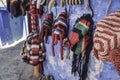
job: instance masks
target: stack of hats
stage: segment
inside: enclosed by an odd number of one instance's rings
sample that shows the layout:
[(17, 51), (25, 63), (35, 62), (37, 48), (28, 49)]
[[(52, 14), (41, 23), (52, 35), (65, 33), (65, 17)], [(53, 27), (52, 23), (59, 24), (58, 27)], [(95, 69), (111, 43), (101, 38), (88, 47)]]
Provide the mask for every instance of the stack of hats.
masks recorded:
[(89, 36), (88, 32), (89, 34), (89, 27), (90, 29), (92, 22), (93, 24), (92, 18), (90, 14), (86, 14), (88, 15), (83, 15), (82, 17), (77, 20), (74, 26), (73, 30), (70, 34), (70, 39), (69, 37), (70, 41), (70, 45), (71, 44), (70, 48), (74, 51), (74, 53), (78, 55), (83, 52), (86, 48), (88, 44)]
[(44, 61), (45, 59), (45, 52), (44, 54), (45, 51), (43, 43), (40, 43), (39, 38), (38, 32), (33, 32), (35, 33), (31, 33), (27, 38), (24, 44), (22, 54), (21, 53), (23, 61), (34, 66), (35, 66)]
[[(95, 57), (98, 59), (102, 60), (103, 61), (110, 61), (110, 62), (112, 61), (116, 68), (117, 70), (119, 65), (120, 67), (119, 60), (120, 56), (119, 58), (120, 49), (119, 51), (120, 47), (119, 49), (120, 45), (120, 11), (116, 11), (115, 13), (112, 13), (107, 16), (103, 19), (98, 22), (96, 26), (96, 30), (94, 36), (94, 46), (93, 48)], [(119, 69), (118, 71), (120, 71)]]
[(24, 2), (20, 0), (6, 0), (7, 2), (7, 10), (15, 17), (22, 16), (20, 15), (25, 16), (26, 12), (24, 11), (26, 11)]
[(52, 31), (53, 21), (53, 13), (51, 12), (50, 14), (46, 14), (45, 19), (42, 25), (40, 36), (42, 36), (39, 38), (43, 41), (41, 42), (44, 42), (44, 37), (46, 37), (46, 40), (45, 40), (47, 44), (48, 36), (51, 35)]
[(54, 45), (57, 44), (57, 40), (60, 40), (60, 51), (61, 59), (63, 59), (63, 46), (62, 48), (63, 44), (63, 38), (64, 40), (67, 36), (68, 29), (67, 20), (67, 14), (65, 9), (58, 17), (55, 21), (54, 24), (53, 28), (52, 29), (52, 50), (53, 56), (55, 56), (54, 49)]

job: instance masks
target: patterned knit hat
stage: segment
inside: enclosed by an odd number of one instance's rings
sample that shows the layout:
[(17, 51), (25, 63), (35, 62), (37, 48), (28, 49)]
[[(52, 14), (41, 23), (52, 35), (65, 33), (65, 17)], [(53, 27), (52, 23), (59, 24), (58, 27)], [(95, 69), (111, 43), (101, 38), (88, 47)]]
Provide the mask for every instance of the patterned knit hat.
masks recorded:
[(62, 49), (63, 43), (63, 38), (64, 40), (67, 36), (68, 27), (67, 24), (67, 17), (66, 10), (65, 10), (58, 16), (59, 17), (55, 20), (54, 25), (52, 29), (52, 50), (53, 56), (55, 56), (54, 49), (54, 45), (57, 44), (57, 40), (60, 39), (60, 49), (61, 59), (63, 59), (63, 47)]
[[(31, 33), (27, 38), (24, 44), (22, 54), (21, 53), (23, 61), (34, 66), (39, 64), (39, 63), (44, 61), (45, 59), (45, 52), (44, 54), (45, 51), (43, 43), (40, 43), (40, 41), (38, 41), (39, 39), (38, 32), (33, 32), (35, 33)], [(37, 40), (35, 40), (36, 38)]]
[(49, 13), (51, 14), (46, 14), (45, 19), (42, 25), (40, 36), (42, 37), (40, 37), (43, 43), (44, 41), (44, 37), (46, 37), (46, 40), (45, 40), (47, 44), (48, 36), (51, 35), (52, 31), (53, 21), (53, 13)]
[(120, 21), (120, 11), (116, 11), (115, 13), (112, 13), (99, 22), (98, 22), (96, 26), (96, 30), (94, 36), (94, 49), (93, 47), (94, 51), (94, 54), (98, 60), (99, 59), (105, 61), (111, 61), (111, 59), (109, 51), (119, 47), (120, 45), (120, 23), (119, 25)]
[(92, 17), (91, 18), (90, 14), (86, 14), (88, 15), (83, 15), (82, 17), (77, 20), (72, 32), (70, 34), (70, 39), (69, 37), (70, 40), (71, 48), (74, 52), (75, 50), (75, 54), (79, 54), (84, 51), (87, 46), (88, 43), (87, 43), (89, 39), (89, 34), (88, 36), (89, 31), (89, 27), (90, 29), (92, 22), (93, 24)]

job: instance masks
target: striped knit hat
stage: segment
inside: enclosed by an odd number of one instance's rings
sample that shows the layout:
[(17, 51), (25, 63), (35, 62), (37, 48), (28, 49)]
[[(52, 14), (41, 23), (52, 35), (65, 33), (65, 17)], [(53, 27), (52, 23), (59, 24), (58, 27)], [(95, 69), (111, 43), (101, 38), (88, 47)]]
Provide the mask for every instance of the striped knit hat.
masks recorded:
[(35, 33), (31, 33), (27, 38), (24, 44), (22, 54), (21, 53), (23, 61), (34, 66), (39, 64), (39, 63), (44, 61), (45, 59), (45, 52), (44, 54), (45, 51), (43, 43), (39, 43), (41, 42), (37, 40), (39, 40), (39, 37), (38, 32), (33, 32)]
[(84, 51), (87, 46), (88, 43), (87, 43), (89, 39), (88, 32), (89, 34), (89, 27), (90, 29), (92, 22), (93, 24), (92, 17), (91, 18), (90, 14), (86, 14), (88, 15), (83, 15), (82, 17), (77, 20), (72, 32), (71, 31), (70, 36), (69, 40), (70, 38), (71, 49), (76, 53), (74, 54), (79, 54)]
[(52, 50), (53, 56), (55, 56), (54, 49), (54, 45), (57, 44), (57, 40), (60, 39), (60, 49), (61, 59), (63, 59), (63, 47), (62, 49), (63, 43), (63, 38), (64, 40), (67, 36), (68, 29), (67, 20), (67, 14), (65, 9), (58, 17), (55, 21), (54, 24), (53, 28), (52, 29)]
[(98, 22), (96, 26), (96, 30), (94, 36), (94, 45), (93, 50), (94, 48), (94, 54), (96, 57), (97, 58), (104, 61), (111, 61), (110, 50), (117, 48), (120, 46), (120, 11), (116, 11), (115, 13), (112, 13), (99, 22)]
[(50, 14), (46, 14), (45, 19), (42, 25), (40, 36), (42, 37), (40, 37), (43, 43), (44, 41), (44, 37), (46, 37), (46, 40), (45, 40), (47, 44), (48, 36), (51, 35), (52, 31), (53, 21), (53, 13), (51, 12)]

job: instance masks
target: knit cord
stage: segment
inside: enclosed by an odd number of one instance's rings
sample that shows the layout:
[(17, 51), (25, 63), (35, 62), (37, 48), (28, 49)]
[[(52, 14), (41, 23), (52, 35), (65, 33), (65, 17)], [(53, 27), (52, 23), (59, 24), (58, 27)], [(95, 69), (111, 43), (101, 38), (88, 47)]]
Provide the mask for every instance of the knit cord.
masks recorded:
[(106, 14), (105, 15), (107, 16), (109, 8), (110, 8), (112, 1), (113, 0), (109, 0), (109, 3), (106, 10)]
[(83, 66), (81, 77), (81, 79), (79, 80), (86, 80), (88, 67), (89, 59), (90, 54), (92, 49), (93, 43), (93, 34), (92, 36), (93, 28), (93, 23), (91, 26), (89, 37), (90, 37), (89, 40), (88, 45), (84, 54), (85, 63), (84, 61)]
[(94, 12), (91, 6), (91, 0), (88, 0), (89, 4), (89, 8), (90, 8), (92, 12), (92, 16), (91, 14), (92, 18), (94, 16)]

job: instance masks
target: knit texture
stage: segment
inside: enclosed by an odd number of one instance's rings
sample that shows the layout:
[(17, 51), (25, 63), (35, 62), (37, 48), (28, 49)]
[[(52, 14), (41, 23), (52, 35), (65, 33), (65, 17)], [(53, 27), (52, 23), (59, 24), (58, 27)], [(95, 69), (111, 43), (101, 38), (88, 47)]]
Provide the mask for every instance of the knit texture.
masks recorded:
[(112, 13), (106, 17), (102, 20), (98, 22), (96, 26), (96, 30), (94, 36), (94, 48), (93, 46), (94, 51), (94, 55), (95, 55), (97, 59), (99, 59), (103, 61), (111, 61), (111, 59), (109, 51), (116, 48), (120, 46), (120, 11), (116, 11), (115, 13)]
[(44, 41), (44, 36), (46, 38), (45, 42), (47, 43), (48, 39), (48, 36), (50, 36), (52, 32), (53, 20), (53, 13), (49, 13), (51, 14), (46, 14), (44, 22), (43, 21), (42, 26), (40, 34), (41, 37), (40, 37), (42, 41), (43, 43)]
[(54, 25), (52, 29), (52, 52), (53, 56), (55, 56), (54, 49), (54, 45), (57, 44), (57, 40), (60, 40), (60, 51), (61, 59), (63, 59), (63, 47), (62, 49), (63, 43), (63, 39), (67, 37), (68, 28), (67, 23), (67, 14), (65, 9), (62, 13), (61, 11), (61, 13), (56, 20), (55, 19)]
[[(81, 18), (77, 20), (73, 30), (70, 34), (70, 39), (71, 49), (76, 53), (74, 54), (78, 54), (77, 55), (83, 52), (87, 46), (89, 38), (90, 37), (86, 34), (90, 31), (88, 31), (91, 26), (90, 26), (92, 22), (90, 21), (92, 20), (88, 20), (83, 17), (86, 17), (84, 15), (82, 18), (81, 16)], [(89, 17), (87, 18), (91, 18), (87, 15), (86, 18)]]
[(120, 47), (115, 49), (114, 49), (110, 51), (111, 61), (115, 67), (118, 72), (119, 76), (120, 74)]

